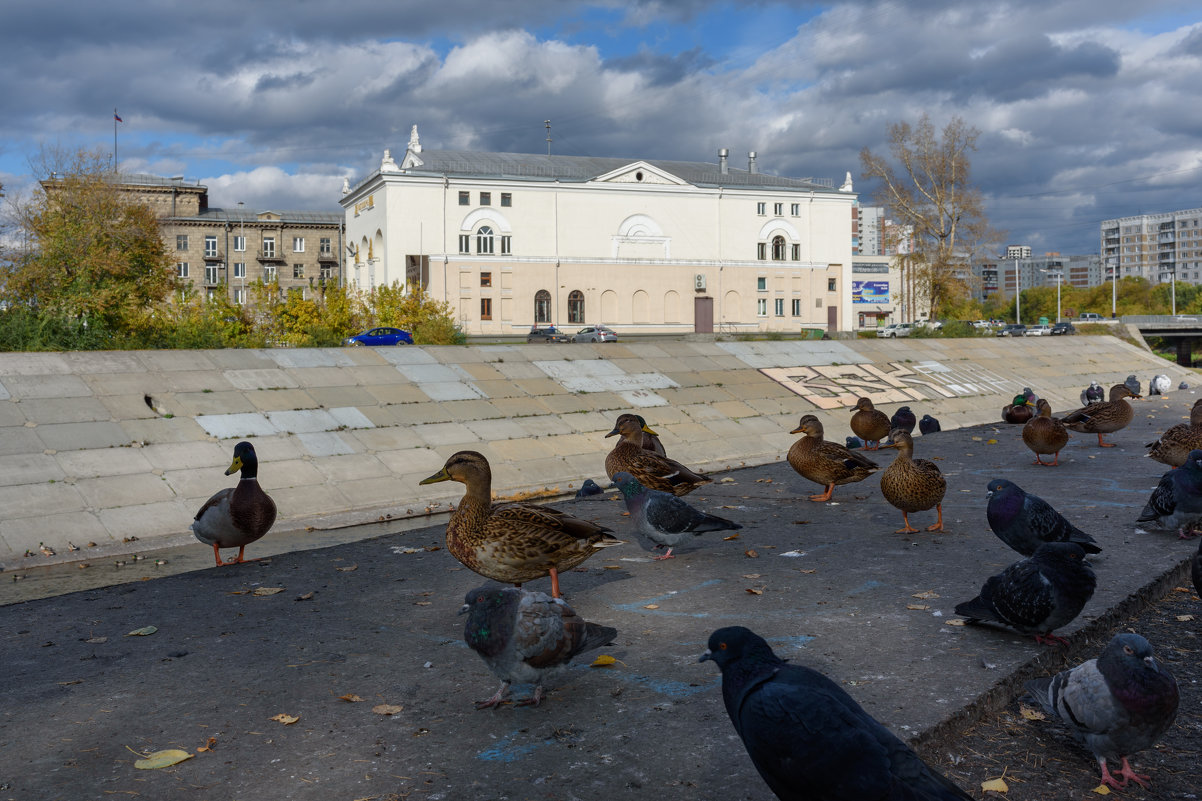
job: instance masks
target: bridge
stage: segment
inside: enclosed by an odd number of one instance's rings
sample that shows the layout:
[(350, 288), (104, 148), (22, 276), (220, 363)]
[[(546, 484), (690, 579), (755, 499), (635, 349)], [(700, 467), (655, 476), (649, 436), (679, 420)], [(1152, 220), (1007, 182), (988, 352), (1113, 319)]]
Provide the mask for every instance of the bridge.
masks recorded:
[(1196, 345), (1202, 342), (1202, 315), (1126, 315), (1121, 318), (1122, 323), (1136, 326), (1144, 338), (1151, 336), (1164, 338), (1173, 342), (1176, 347), (1176, 363), (1185, 367), (1193, 367), (1192, 353)]

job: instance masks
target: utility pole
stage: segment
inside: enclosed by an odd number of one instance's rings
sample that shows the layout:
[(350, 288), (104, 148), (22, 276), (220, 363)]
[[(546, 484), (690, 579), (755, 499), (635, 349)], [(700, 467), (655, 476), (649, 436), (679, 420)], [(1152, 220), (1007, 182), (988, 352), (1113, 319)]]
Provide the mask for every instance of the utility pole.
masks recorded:
[(551, 132), (551, 122), (549, 119), (545, 121), (545, 125), (547, 133), (546, 137), (547, 149), (547, 155), (550, 156), (551, 154), (551, 145), (552, 141)]

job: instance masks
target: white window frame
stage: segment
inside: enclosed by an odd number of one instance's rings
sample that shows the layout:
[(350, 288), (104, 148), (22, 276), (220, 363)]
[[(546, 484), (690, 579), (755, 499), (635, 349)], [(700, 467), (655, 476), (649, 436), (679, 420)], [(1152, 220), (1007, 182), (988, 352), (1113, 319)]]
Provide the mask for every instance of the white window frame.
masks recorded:
[(292, 277), (295, 279), (304, 279), (304, 263), (292, 263)]
[(262, 249), (264, 257), (270, 258), (274, 258), (276, 253), (275, 246), (275, 237), (264, 237), (262, 241)]
[(766, 202), (757, 202), (757, 216), (766, 216), (766, 212), (767, 206)]
[(784, 298), (774, 298), (774, 312), (776, 317), (784, 317)]
[(791, 216), (796, 217), (800, 216), (800, 203), (792, 203), (791, 206)]
[(267, 284), (277, 282), (277, 273), (275, 265), (265, 265), (264, 269), (263, 283)]
[(762, 292), (767, 291), (767, 286), (766, 284), (767, 280), (766, 276), (758, 276), (756, 280), (757, 280), (757, 291)]
[(494, 246), (495, 236), (493, 230), (490, 226), (481, 226), (475, 233), (478, 254), (489, 255), (494, 254)]
[(176, 269), (177, 277), (182, 278), (189, 278), (189, 262), (176, 262)]
[(189, 238), (187, 234), (182, 235), (178, 234), (176, 236), (176, 251), (185, 251), (189, 249)]
[(801, 298), (793, 298), (791, 305), (792, 317), (801, 317)]
[(305, 252), (305, 237), (293, 237), (293, 244), (292, 249), (294, 253), (301, 253)]
[(246, 237), (242, 235), (235, 235), (233, 238), (233, 250), (236, 252), (246, 252)]
[(767, 308), (767, 298), (757, 298), (757, 316), (762, 317), (768, 317)]
[(233, 264), (233, 278), (246, 278), (246, 266), (244, 262), (237, 262)]
[(778, 217), (783, 216), (784, 204), (779, 202), (774, 204), (774, 215)]
[(245, 299), (244, 290), (241, 288), (234, 288), (233, 293), (233, 300), (234, 304), (238, 305), (242, 305), (245, 303)]
[(204, 268), (204, 283), (209, 284), (215, 284), (219, 283), (220, 273), (220, 267), (217, 265), (206, 265)]
[(319, 241), (319, 254), (328, 254), (332, 253), (332, 239), (329, 237), (322, 237)]
[(206, 258), (212, 258), (217, 256), (218, 250), (218, 237), (215, 235), (205, 235), (204, 244), (204, 254)]

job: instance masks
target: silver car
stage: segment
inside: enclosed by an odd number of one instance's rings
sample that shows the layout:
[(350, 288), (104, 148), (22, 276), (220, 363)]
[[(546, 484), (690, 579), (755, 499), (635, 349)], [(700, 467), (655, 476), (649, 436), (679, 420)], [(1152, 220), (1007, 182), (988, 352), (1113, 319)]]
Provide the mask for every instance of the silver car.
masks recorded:
[(616, 332), (606, 326), (600, 325), (598, 326), (591, 326), (583, 328), (574, 335), (573, 341), (578, 343), (583, 342), (617, 342), (618, 338)]

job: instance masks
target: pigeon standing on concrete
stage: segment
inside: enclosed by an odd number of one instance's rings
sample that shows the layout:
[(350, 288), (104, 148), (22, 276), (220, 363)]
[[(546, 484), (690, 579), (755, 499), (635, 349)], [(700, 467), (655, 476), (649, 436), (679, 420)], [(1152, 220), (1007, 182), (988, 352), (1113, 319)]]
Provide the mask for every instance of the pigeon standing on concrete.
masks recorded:
[(1053, 635), (1052, 631), (1071, 622), (1082, 610), (1096, 589), (1096, 577), (1091, 567), (1085, 563), (1085, 552), (1079, 544), (1055, 542), (1039, 546), (1031, 557), (1015, 563), (986, 581), (978, 596), (955, 607), (955, 612), (973, 622), (984, 620), (1001, 622), (1024, 634), (1033, 635), (1039, 644), (1068, 643), (1063, 638)]
[(1090, 386), (1082, 391), (1080, 401), (1082, 407), (1095, 403), (1102, 402), (1105, 398), (1105, 391), (1097, 381), (1091, 381)]
[(538, 705), (543, 699), (543, 684), (555, 674), (565, 668), (575, 655), (597, 648), (613, 640), (617, 635), (616, 629), (587, 622), (581, 619), (566, 602), (543, 593), (508, 587), (483, 586), (469, 591), (459, 614), (468, 614), (464, 629), (464, 642), (484, 659), (489, 668), (503, 683), (495, 695), (475, 704), (478, 709), (497, 707), (503, 702), (513, 682), (535, 684), (534, 694), (517, 705)]
[(754, 765), (773, 793), (783, 801), (842, 801), (850, 799), (888, 799), (892, 801), (962, 801), (972, 798), (921, 760), (909, 747), (865, 711), (848, 693), (824, 675), (805, 666), (792, 665), (775, 655), (764, 638), (741, 626), (715, 630), (700, 661), (713, 661), (721, 669), (723, 698), (726, 710)]
[(1131, 374), (1126, 379), (1124, 383), (1133, 394), (1140, 395), (1140, 389), (1141, 385), (1135, 375)]
[(913, 411), (907, 406), (901, 406), (893, 415), (890, 419), (891, 430), (896, 429), (904, 430), (908, 434), (912, 434), (917, 424), (917, 418)]
[(919, 422), (918, 426), (921, 434), (926, 435), (941, 431), (941, 426), (938, 420), (929, 414), (925, 414)]
[(1041, 497), (1027, 493), (1013, 482), (1003, 479), (994, 479), (987, 484), (987, 520), (992, 531), (1011, 548), (1025, 556), (1031, 556), (1039, 546), (1049, 542), (1075, 542), (1087, 553), (1099, 553), (1101, 549), (1093, 538), (1072, 524)]
[[(1120, 633), (1113, 638), (1098, 657), (1052, 676), (1026, 682), (1025, 688), (1047, 712), (1059, 718), (1092, 751), (1102, 771), (1102, 784), (1122, 789), (1133, 780), (1147, 789), (1149, 776), (1134, 773), (1128, 762), (1128, 756), (1152, 746), (1172, 724), (1179, 706), (1179, 691), (1173, 676), (1154, 659), (1152, 647), (1144, 637), (1133, 633)], [(1116, 777), (1109, 772), (1107, 761), (1121, 759), (1121, 768)]]
[(1183, 381), (1178, 385), (1178, 390), (1188, 390), (1189, 386), (1187, 382)]
[(1163, 395), (1171, 389), (1171, 380), (1166, 374), (1158, 374), (1151, 379), (1149, 383), (1149, 395)]
[(643, 487), (630, 473), (619, 472), (614, 475), (614, 485), (619, 489), (637, 531), (651, 541), (655, 549), (668, 548), (665, 554), (653, 557), (657, 560), (673, 558), (672, 550), (690, 534), (696, 536), (709, 531), (736, 530), (743, 528), (740, 524), (697, 510), (682, 499), (668, 493)]
[(1177, 530), (1180, 538), (1186, 539), (1198, 533), (1195, 529), (1202, 521), (1202, 450), (1195, 449), (1189, 453), (1184, 464), (1164, 474), (1137, 520), (1137, 524), (1147, 524), (1160, 529)]
[(575, 495), (576, 498), (585, 498), (603, 495), (603, 489), (592, 479), (586, 479), (582, 484)]
[(861, 448), (864, 446), (864, 442), (859, 437), (853, 436), (847, 436), (845, 439), (846, 447), (850, 450)]

